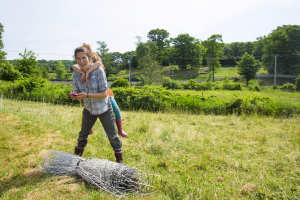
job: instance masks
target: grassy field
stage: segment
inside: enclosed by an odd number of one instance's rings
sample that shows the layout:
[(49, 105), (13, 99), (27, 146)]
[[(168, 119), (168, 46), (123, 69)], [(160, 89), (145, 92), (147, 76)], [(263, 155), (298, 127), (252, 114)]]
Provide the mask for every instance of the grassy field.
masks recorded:
[(213, 90), (202, 91), (190, 90), (178, 90), (176, 89), (168, 90), (174, 93), (184, 94), (189, 95), (201, 95), (208, 96), (212, 95), (216, 96), (220, 99), (228, 99), (232, 98), (233, 95), (236, 95), (242, 97), (257, 95), (263, 97), (268, 97), (273, 98), (279, 100), (283, 102), (291, 102), (296, 104), (300, 104), (300, 93), (298, 92), (287, 92), (279, 90), (279, 89), (275, 90), (268, 88), (269, 89), (264, 89), (259, 92), (246, 90), (238, 91), (229, 91), (221, 90), (223, 91)]
[[(190, 115), (182, 113), (172, 113), (122, 112), (124, 123), (124, 130), (129, 133), (129, 138), (122, 138), (125, 164), (134, 167), (141, 167), (143, 171), (157, 175), (153, 187), (155, 193), (147, 195), (128, 195), (127, 199), (299, 199), (300, 193), (300, 155), (299, 151), (300, 139), (300, 131), (299, 116), (288, 118), (279, 118), (256, 116), (238, 116)], [(81, 108), (62, 105), (38, 105), (41, 103), (19, 102), (15, 101), (9, 103), (14, 107), (4, 106), (0, 115), (0, 199), (118, 199), (108, 193), (96, 190), (80, 180), (73, 177), (48, 175), (40, 172), (37, 167), (41, 162), (44, 155), (50, 150), (58, 150), (73, 153), (80, 125)], [(114, 161), (113, 152), (98, 121), (84, 153), (84, 158), (100, 158)]]

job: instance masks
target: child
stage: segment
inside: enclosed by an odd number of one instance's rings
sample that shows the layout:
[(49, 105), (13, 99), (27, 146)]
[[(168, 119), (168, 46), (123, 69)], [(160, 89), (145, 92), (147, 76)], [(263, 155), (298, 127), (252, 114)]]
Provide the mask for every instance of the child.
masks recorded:
[[(83, 46), (89, 49), (92, 54), (92, 62), (94, 62), (90, 68), (88, 69), (86, 73), (80, 68), (77, 64), (72, 66), (72, 69), (77, 72), (81, 74), (82, 74), (82, 79), (81, 77), (80, 81), (89, 83), (89, 74), (96, 69), (101, 66), (103, 69), (104, 71), (104, 67), (102, 64), (101, 58), (95, 53), (91, 50), (90, 46), (84, 44)], [(111, 90), (109, 88), (108, 90), (108, 94), (114, 111), (115, 115), (118, 132), (119, 135), (123, 137), (127, 137), (129, 135), (123, 130), (122, 125), (122, 121), (120, 110), (114, 98), (114, 96)], [(93, 132), (93, 130), (91, 130), (90, 134), (94, 133)]]

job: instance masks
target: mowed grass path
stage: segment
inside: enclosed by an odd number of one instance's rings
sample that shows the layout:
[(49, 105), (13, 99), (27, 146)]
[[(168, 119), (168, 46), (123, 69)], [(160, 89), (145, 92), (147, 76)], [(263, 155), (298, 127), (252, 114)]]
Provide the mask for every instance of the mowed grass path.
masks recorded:
[[(145, 171), (156, 175), (153, 189), (156, 193), (142, 196), (138, 195), (127, 196), (128, 199), (298, 199), (300, 195), (300, 154), (299, 150), (300, 140), (300, 134), (299, 115), (291, 118), (280, 118), (253, 116), (238, 116), (190, 115), (181, 113), (171, 114), (139, 112), (122, 112), (124, 123), (124, 130), (129, 133), (129, 138), (122, 138), (125, 164), (134, 167), (140, 167)], [(76, 178), (65, 176), (54, 176), (42, 173), (37, 168), (46, 152), (50, 150), (66, 151), (72, 153), (77, 140), (77, 131), (70, 131), (73, 124), (64, 124), (60, 125), (45, 123), (38, 116), (29, 118), (24, 115), (4, 113), (0, 113), (0, 199), (118, 199), (109, 194), (93, 188)], [(94, 135), (89, 136), (89, 141), (83, 157), (87, 158), (91, 157), (111, 160), (115, 159), (111, 148), (98, 120)]]

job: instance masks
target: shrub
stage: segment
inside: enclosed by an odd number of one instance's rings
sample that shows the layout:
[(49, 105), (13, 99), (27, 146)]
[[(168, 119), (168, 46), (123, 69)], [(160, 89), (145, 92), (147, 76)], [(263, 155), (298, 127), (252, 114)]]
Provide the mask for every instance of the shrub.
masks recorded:
[(124, 87), (125, 88), (129, 86), (129, 84), (127, 80), (123, 79), (118, 79), (112, 82), (114, 83), (111, 84), (111, 88), (118, 87)]
[(242, 90), (241, 84), (239, 83), (224, 83), (223, 85), (223, 89), (226, 90)]
[(293, 92), (296, 91), (297, 88), (296, 85), (292, 84), (287, 82), (288, 83), (283, 84), (283, 87), (282, 85), (281, 90), (285, 91), (289, 91)]
[(197, 83), (197, 90), (212, 90), (214, 84), (211, 82), (199, 82), (201, 83)]
[(172, 80), (172, 79), (168, 77), (164, 77), (163, 80), (163, 87), (167, 87), (167, 89), (180, 89), (182, 88), (180, 83), (177, 82), (179, 81)]
[(179, 71), (179, 67), (177, 66), (171, 66), (170, 69), (171, 71), (178, 72)]
[(296, 79), (295, 78), (296, 88), (298, 90), (300, 90), (300, 77)]

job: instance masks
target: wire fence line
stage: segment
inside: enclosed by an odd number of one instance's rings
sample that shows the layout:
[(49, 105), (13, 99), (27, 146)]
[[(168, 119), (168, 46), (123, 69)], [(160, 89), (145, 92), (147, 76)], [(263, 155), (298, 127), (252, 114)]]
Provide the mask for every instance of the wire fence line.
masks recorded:
[(37, 119), (51, 125), (59, 126), (63, 126), (65, 128), (70, 131), (79, 131), (81, 126), (82, 109), (81, 105), (70, 103), (62, 102), (54, 100), (43, 98), (22, 98), (18, 97), (8, 96), (1, 94), (0, 97), (0, 112), (3, 113), (16, 114), (14, 115), (24, 116), (33, 119)]

